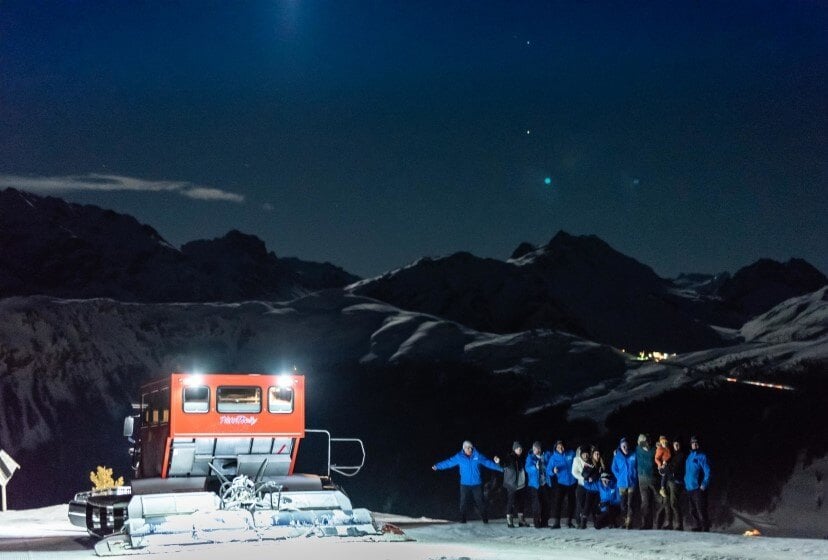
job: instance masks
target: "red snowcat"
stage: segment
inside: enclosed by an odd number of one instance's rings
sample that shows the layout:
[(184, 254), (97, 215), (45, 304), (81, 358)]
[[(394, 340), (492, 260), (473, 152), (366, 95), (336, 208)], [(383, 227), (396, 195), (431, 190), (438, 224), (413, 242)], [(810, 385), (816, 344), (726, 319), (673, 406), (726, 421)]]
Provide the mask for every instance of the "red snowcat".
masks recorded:
[[(363, 441), (353, 438), (332, 438), (327, 430), (310, 430), (305, 427), (305, 378), (300, 375), (233, 374), (200, 374), (172, 373), (169, 377), (142, 386), (140, 403), (133, 406), (141, 413), (125, 418), (124, 435), (131, 439), (134, 475), (130, 486), (78, 493), (69, 506), (69, 519), (102, 540), (95, 547), (99, 556), (166, 550), (193, 544), (286, 539), (303, 535), (366, 537), (382, 534), (368, 509), (354, 509), (348, 497), (331, 480), (331, 471), (346, 476), (356, 475), (366, 461)], [(302, 440), (309, 431), (327, 437), (327, 473), (319, 475), (295, 474), (294, 469)], [(357, 465), (331, 465), (331, 445), (351, 445), (361, 459)]]

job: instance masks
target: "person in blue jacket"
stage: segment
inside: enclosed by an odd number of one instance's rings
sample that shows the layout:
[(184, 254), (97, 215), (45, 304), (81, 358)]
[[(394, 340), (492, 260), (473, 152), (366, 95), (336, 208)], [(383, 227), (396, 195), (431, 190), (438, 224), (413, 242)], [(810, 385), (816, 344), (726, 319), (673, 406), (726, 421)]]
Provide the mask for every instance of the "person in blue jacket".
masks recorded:
[(690, 442), (691, 451), (687, 457), (685, 465), (685, 487), (689, 498), (691, 514), (694, 522), (693, 531), (710, 531), (708, 512), (707, 490), (709, 486), (711, 472), (707, 456), (700, 448), (700, 444), (697, 436), (692, 436)]
[(616, 521), (621, 510), (622, 499), (617, 484), (609, 472), (603, 472), (600, 476), (600, 481), (585, 480), (584, 485), (587, 490), (591, 492), (597, 492), (599, 496), (599, 500), (598, 511), (595, 520), (595, 529), (600, 529), (607, 526), (616, 527)]
[(551, 453), (543, 451), (541, 442), (537, 441), (533, 443), (532, 452), (527, 458), (525, 464), (525, 469), (527, 476), (527, 486), (529, 501), (532, 507), (533, 521), (534, 527), (539, 529), (547, 526), (549, 518), (549, 495), (550, 489), (547, 468), (551, 457)]
[(575, 451), (566, 451), (563, 440), (558, 440), (555, 445), (555, 450), (551, 457), (547, 466), (547, 476), (550, 481), (555, 481), (554, 504), (554, 522), (551, 528), (556, 529), (561, 527), (560, 523), (563, 501), (567, 500), (567, 516), (568, 520), (567, 527), (576, 528), (573, 521), (575, 506), (575, 498), (577, 481), (572, 472), (573, 462), (575, 458)]
[(615, 477), (621, 498), (621, 511), (625, 514), (624, 529), (630, 529), (632, 524), (633, 508), (633, 503), (634, 497), (637, 491), (638, 481), (638, 476), (636, 454), (630, 449), (626, 438), (622, 437), (619, 444), (619, 448), (616, 450), (611, 467), (612, 472)]
[(499, 459), (496, 455), (492, 461), (476, 450), (471, 441), (465, 440), (462, 445), (462, 450), (450, 458), (431, 466), (434, 471), (458, 467), (460, 475), (460, 523), (466, 523), (467, 519), (466, 512), (472, 499), (480, 513), (483, 523), (489, 523), (483, 493), (481, 468), (485, 467), (491, 470), (502, 472), (503, 470), (499, 465)]

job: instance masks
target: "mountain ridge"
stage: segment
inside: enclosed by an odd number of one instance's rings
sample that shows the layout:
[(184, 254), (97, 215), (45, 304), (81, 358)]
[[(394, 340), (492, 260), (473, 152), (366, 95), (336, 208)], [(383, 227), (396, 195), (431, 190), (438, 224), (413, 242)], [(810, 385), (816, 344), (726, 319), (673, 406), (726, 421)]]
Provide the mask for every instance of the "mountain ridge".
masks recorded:
[(234, 301), (244, 299), (290, 299), (316, 290), (343, 286), (359, 278), (329, 263), (312, 263), (293, 258), (279, 259), (258, 237), (233, 230), (219, 239), (190, 241), (179, 249), (166, 242), (156, 230), (130, 216), (94, 206), (70, 203), (54, 197), (43, 197), (6, 188), (0, 194), (0, 296), (41, 294), (62, 297), (109, 297), (125, 301)]

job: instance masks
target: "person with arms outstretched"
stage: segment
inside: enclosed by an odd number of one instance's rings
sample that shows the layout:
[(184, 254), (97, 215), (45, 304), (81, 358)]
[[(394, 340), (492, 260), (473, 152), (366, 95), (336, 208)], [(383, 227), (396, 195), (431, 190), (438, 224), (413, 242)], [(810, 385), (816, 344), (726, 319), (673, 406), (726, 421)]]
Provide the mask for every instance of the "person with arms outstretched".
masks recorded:
[(492, 460), (477, 451), (471, 441), (467, 440), (463, 442), (461, 451), (451, 457), (432, 466), (435, 471), (458, 467), (460, 475), (460, 523), (467, 523), (467, 511), (470, 501), (473, 501), (480, 513), (483, 523), (488, 523), (488, 517), (483, 492), (481, 468), (486, 468), (499, 472), (504, 471), (499, 465), (499, 459), (496, 455)]

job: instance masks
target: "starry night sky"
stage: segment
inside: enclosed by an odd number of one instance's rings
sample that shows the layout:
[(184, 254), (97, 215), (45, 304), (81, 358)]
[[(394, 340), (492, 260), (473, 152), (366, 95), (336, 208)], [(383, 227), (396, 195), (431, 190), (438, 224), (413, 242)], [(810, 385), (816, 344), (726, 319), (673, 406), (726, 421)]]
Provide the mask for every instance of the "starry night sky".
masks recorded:
[[(331, 1), (193, 2), (1, 2), (0, 16), (0, 188), (27, 177), (36, 191), (133, 214), (177, 246), (192, 239), (217, 237), (234, 228), (260, 236), (277, 255), (331, 261), (358, 275), (374, 275), (421, 257), (465, 251), (505, 259), (522, 240), (544, 244), (560, 228), (576, 234), (593, 233), (667, 277), (688, 271), (732, 271), (763, 256), (784, 260), (797, 255), (828, 272), (828, 3), (818, 0), (767, 2), (639, 2)], [(131, 190), (88, 191), (109, 174), (133, 178)], [(71, 190), (55, 189), (55, 177), (79, 176)], [(209, 187), (219, 200), (181, 194)], [(159, 181), (182, 182), (159, 191)]]

